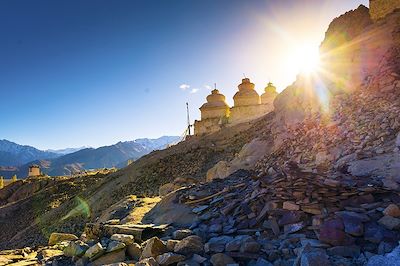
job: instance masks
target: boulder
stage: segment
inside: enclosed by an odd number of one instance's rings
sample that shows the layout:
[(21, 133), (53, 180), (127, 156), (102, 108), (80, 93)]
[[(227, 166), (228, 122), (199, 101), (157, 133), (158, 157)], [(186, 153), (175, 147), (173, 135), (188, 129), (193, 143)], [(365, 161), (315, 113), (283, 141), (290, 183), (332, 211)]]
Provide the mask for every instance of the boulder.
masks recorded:
[(225, 249), (226, 244), (232, 241), (233, 239), (232, 237), (228, 236), (222, 236), (218, 237), (214, 237), (209, 240), (205, 245), (204, 248), (207, 253), (210, 252), (223, 252)]
[(395, 204), (390, 204), (388, 207), (387, 206), (383, 212), (384, 215), (394, 217), (400, 217), (400, 208)]
[(126, 252), (129, 257), (134, 260), (139, 260), (142, 254), (142, 249), (140, 245), (136, 243), (134, 243), (132, 244), (127, 246)]
[(390, 230), (399, 229), (400, 227), (400, 220), (399, 218), (395, 218), (391, 216), (383, 216), (379, 221), (378, 219), (378, 223), (382, 225), (388, 229)]
[(163, 197), (174, 191), (179, 188), (181, 187), (177, 185), (172, 183), (167, 183), (165, 184), (161, 186), (160, 185), (159, 192), (159, 196), (162, 197)]
[(63, 241), (71, 241), (78, 240), (78, 237), (72, 234), (66, 233), (52, 233), (50, 236), (48, 243), (49, 246), (51, 246)]
[(125, 261), (125, 249), (121, 249), (113, 252), (107, 253), (104, 255), (93, 261), (92, 261), (91, 265), (94, 266), (99, 266), (104, 265), (117, 263)]
[(64, 255), (68, 257), (75, 257), (73, 256), (79, 257), (83, 256), (88, 249), (90, 247), (85, 243), (84, 242), (77, 240), (79, 241), (70, 241), (63, 251)]
[(191, 255), (195, 253), (203, 253), (204, 249), (203, 245), (202, 240), (200, 237), (196, 236), (192, 235), (194, 236), (189, 236), (180, 241), (175, 245), (174, 250), (175, 253), (186, 255)]
[(117, 241), (122, 242), (126, 245), (130, 245), (134, 243), (134, 237), (133, 235), (121, 234), (114, 234), (109, 238), (112, 240), (113, 240)]
[(105, 251), (100, 243), (96, 243), (96, 244), (92, 246), (85, 252), (84, 257), (88, 258), (90, 260), (94, 260), (103, 255)]
[(179, 240), (176, 240), (168, 239), (166, 243), (166, 244), (168, 251), (174, 251), (174, 249), (177, 243), (179, 243)]
[(207, 171), (206, 176), (206, 180), (209, 182), (215, 179), (221, 179), (225, 178), (231, 174), (230, 169), (230, 165), (228, 162), (224, 161), (220, 161)]
[(385, 255), (380, 255), (372, 256), (369, 260), (367, 264), (367, 266), (398, 266), (400, 261), (400, 246), (398, 246), (391, 252)]
[(113, 240), (108, 243), (106, 252), (112, 252), (123, 249), (127, 246), (122, 242), (117, 241)]
[(285, 201), (283, 204), (283, 209), (289, 210), (292, 211), (296, 211), (300, 210), (300, 206), (294, 203), (289, 201)]
[(182, 230), (178, 230), (174, 231), (172, 235), (173, 239), (177, 240), (181, 240), (193, 234), (193, 232), (191, 230), (187, 229), (180, 229)]
[(185, 260), (185, 256), (170, 252), (162, 254), (158, 256), (157, 256), (156, 260), (158, 263), (159, 264), (163, 266), (164, 265), (168, 265), (175, 264), (184, 260)]
[(233, 264), (236, 262), (231, 257), (225, 254), (221, 253), (217, 253), (213, 255), (212, 255), (210, 259), (211, 264), (214, 266), (225, 266), (229, 264)]
[(136, 263), (135, 262), (135, 266), (158, 266), (158, 264), (156, 260), (154, 258), (150, 257), (150, 258), (143, 259)]
[(324, 251), (320, 250), (316, 251), (314, 251), (306, 252), (301, 255), (300, 266), (313, 266), (330, 265), (329, 262), (328, 257)]
[(161, 241), (158, 237), (154, 237), (146, 241), (144, 249), (143, 248), (141, 259), (143, 259), (153, 257), (157, 257), (157, 256), (167, 252), (168, 251), (166, 246), (163, 241)]
[(338, 246), (330, 248), (327, 250), (329, 255), (334, 256), (339, 256), (353, 258), (357, 258), (360, 254), (360, 247), (358, 246)]

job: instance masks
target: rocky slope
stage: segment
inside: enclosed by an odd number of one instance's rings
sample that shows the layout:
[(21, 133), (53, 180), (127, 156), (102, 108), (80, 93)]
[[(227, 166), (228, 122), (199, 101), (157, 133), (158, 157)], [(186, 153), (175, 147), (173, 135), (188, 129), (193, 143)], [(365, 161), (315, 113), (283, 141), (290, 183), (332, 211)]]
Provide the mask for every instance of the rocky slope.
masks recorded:
[[(397, 11), (376, 23), (371, 23), (367, 8), (361, 7), (332, 21), (321, 47), (324, 61), (318, 77), (299, 76), (295, 83), (279, 95), (275, 101), (275, 111), (256, 121), (229, 128), (203, 138), (192, 138), (171, 148), (149, 154), (128, 167), (99, 180), (78, 195), (84, 200), (84, 204), (73, 204), (67, 200), (39, 217), (47, 226), (52, 221), (57, 221), (50, 229), (60, 232), (79, 234), (81, 239), (68, 235), (53, 235), (48, 246), (31, 251), (16, 250), (0, 256), (11, 261), (21, 260), (48, 263), (69, 263), (99, 265), (116, 262), (139, 265), (225, 265), (229, 264), (252, 265), (396, 265), (400, 257), (400, 247), (396, 247), (400, 238), (400, 189), (399, 185), (400, 131), (400, 12)], [(166, 195), (143, 219), (143, 223), (154, 223), (161, 226), (135, 224), (130, 218), (136, 207), (128, 194), (155, 195), (162, 184), (171, 183), (172, 188), (187, 186)], [(247, 170), (239, 170), (222, 179), (211, 179), (204, 184), (208, 170), (224, 160), (228, 167), (242, 165), (238, 160), (251, 162)], [(4, 235), (3, 246), (23, 247), (25, 243), (45, 244), (41, 232), (45, 227), (39, 227), (26, 234), (19, 234), (19, 241), (10, 241), (10, 236)], [(268, 143), (261, 159), (253, 165), (255, 153), (248, 152), (251, 143)], [(6, 208), (24, 209), (20, 202), (8, 201), (7, 205), (0, 208), (0, 216), (19, 220)], [(86, 218), (68, 214), (75, 208), (92, 211)], [(209, 176), (223, 178), (223, 174), (213, 171)], [(47, 195), (42, 188), (33, 195)], [(36, 241), (29, 242), (30, 236), (36, 236)], [(84, 228), (82, 221), (91, 221)], [(61, 222), (55, 217), (66, 217)]]

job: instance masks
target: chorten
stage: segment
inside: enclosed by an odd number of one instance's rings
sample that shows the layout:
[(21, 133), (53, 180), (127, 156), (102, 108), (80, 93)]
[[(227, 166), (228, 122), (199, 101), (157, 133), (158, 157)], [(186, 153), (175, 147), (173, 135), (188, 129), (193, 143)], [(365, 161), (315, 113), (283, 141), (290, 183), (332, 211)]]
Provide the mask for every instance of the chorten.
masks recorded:
[(200, 107), (201, 115), (201, 119), (215, 118), (219, 118), (228, 116), (229, 114), (229, 106), (226, 102), (225, 100), (225, 96), (222, 94), (216, 89), (214, 89), (211, 94), (207, 96), (207, 102)]
[(199, 121), (196, 120), (194, 125), (195, 129), (195, 135), (200, 135), (212, 133), (220, 130), (226, 123), (230, 112), (230, 108), (226, 101), (225, 96), (218, 91), (220, 90), (214, 89), (211, 94), (207, 96), (207, 102), (205, 103), (199, 108), (201, 112), (201, 120)]
[(275, 98), (278, 94), (276, 91), (276, 87), (272, 84), (274, 83), (269, 82), (266, 88), (265, 87), (265, 91), (261, 96), (261, 104), (272, 104)]
[(255, 86), (254, 83), (251, 83), (249, 78), (244, 78), (243, 80), (242, 78), (242, 83), (238, 85), (238, 87), (239, 91), (235, 94), (233, 98), (234, 100), (234, 105), (235, 107), (240, 106), (244, 106), (255, 105), (260, 104), (260, 98), (258, 94), (255, 90)]
[(242, 83), (237, 86), (239, 90), (233, 97), (234, 101), (234, 105), (231, 109), (231, 114), (228, 121), (232, 124), (235, 124), (249, 121), (256, 118), (260, 117), (262, 114), (262, 108), (259, 94), (256, 92), (254, 84), (250, 82), (249, 78), (242, 79)]

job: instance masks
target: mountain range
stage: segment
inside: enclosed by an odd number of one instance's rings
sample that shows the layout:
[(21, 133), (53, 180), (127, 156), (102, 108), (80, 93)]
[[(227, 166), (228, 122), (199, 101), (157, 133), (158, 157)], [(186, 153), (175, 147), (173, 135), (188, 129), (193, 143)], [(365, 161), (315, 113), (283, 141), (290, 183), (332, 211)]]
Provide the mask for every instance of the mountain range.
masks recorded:
[(131, 141), (119, 142), (113, 145), (96, 148), (83, 148), (71, 153), (63, 154), (63, 153), (74, 150), (68, 149), (50, 152), (51, 151), (42, 151), (30, 146), (24, 146), (5, 140), (0, 140), (0, 175), (9, 178), (15, 174), (19, 177), (26, 177), (28, 170), (30, 164), (39, 164), (43, 173), (53, 176), (60, 175), (69, 175), (72, 173), (89, 169), (117, 167), (123, 167), (127, 165), (128, 160), (135, 160), (155, 150), (163, 149), (170, 145), (179, 141), (180, 137), (172, 136), (164, 136), (156, 139), (150, 139), (144, 138)]

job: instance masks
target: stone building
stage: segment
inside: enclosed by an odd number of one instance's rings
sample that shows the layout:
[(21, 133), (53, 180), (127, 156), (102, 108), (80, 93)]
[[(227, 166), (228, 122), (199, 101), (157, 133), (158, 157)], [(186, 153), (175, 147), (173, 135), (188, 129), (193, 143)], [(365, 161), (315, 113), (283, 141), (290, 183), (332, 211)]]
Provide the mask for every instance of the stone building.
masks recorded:
[(34, 177), (41, 176), (41, 172), (40, 167), (39, 165), (31, 165), (30, 167), (29, 165), (28, 177)]
[(229, 115), (230, 110), (228, 105), (225, 100), (225, 96), (216, 89), (214, 89), (211, 94), (207, 96), (207, 102), (200, 107), (201, 115), (201, 121), (195, 121), (195, 135), (202, 135), (208, 133), (212, 133), (220, 130), (222, 126), (224, 126)]
[(209, 134), (218, 131), (223, 127), (245, 122), (258, 118), (273, 110), (273, 102), (277, 94), (276, 89), (270, 82), (265, 89), (265, 93), (260, 97), (255, 89), (255, 85), (247, 78), (243, 78), (241, 84), (238, 85), (238, 92), (233, 96), (234, 105), (231, 109), (227, 103), (226, 103), (224, 95), (220, 93), (217, 89), (213, 90), (211, 94), (207, 96), (207, 102), (200, 107), (201, 115), (201, 120), (194, 123), (195, 135), (200, 135)]
[(400, 0), (370, 0), (369, 2), (369, 6), (371, 18), (374, 21), (376, 21), (382, 18), (383, 18), (390, 13), (391, 13), (396, 9), (400, 9)]
[(272, 111), (273, 111), (274, 107), (273, 108), (273, 103), (275, 99), (278, 94), (276, 90), (276, 88), (270, 81), (267, 86), (264, 90), (265, 91), (261, 96), (261, 102), (262, 108), (264, 113), (268, 113)]
[(234, 101), (234, 105), (231, 109), (231, 114), (228, 121), (232, 124), (235, 124), (252, 120), (263, 115), (261, 104), (261, 100), (260, 97), (256, 91), (254, 83), (251, 83), (249, 78), (242, 79), (242, 83), (238, 85), (238, 92), (233, 96)]

